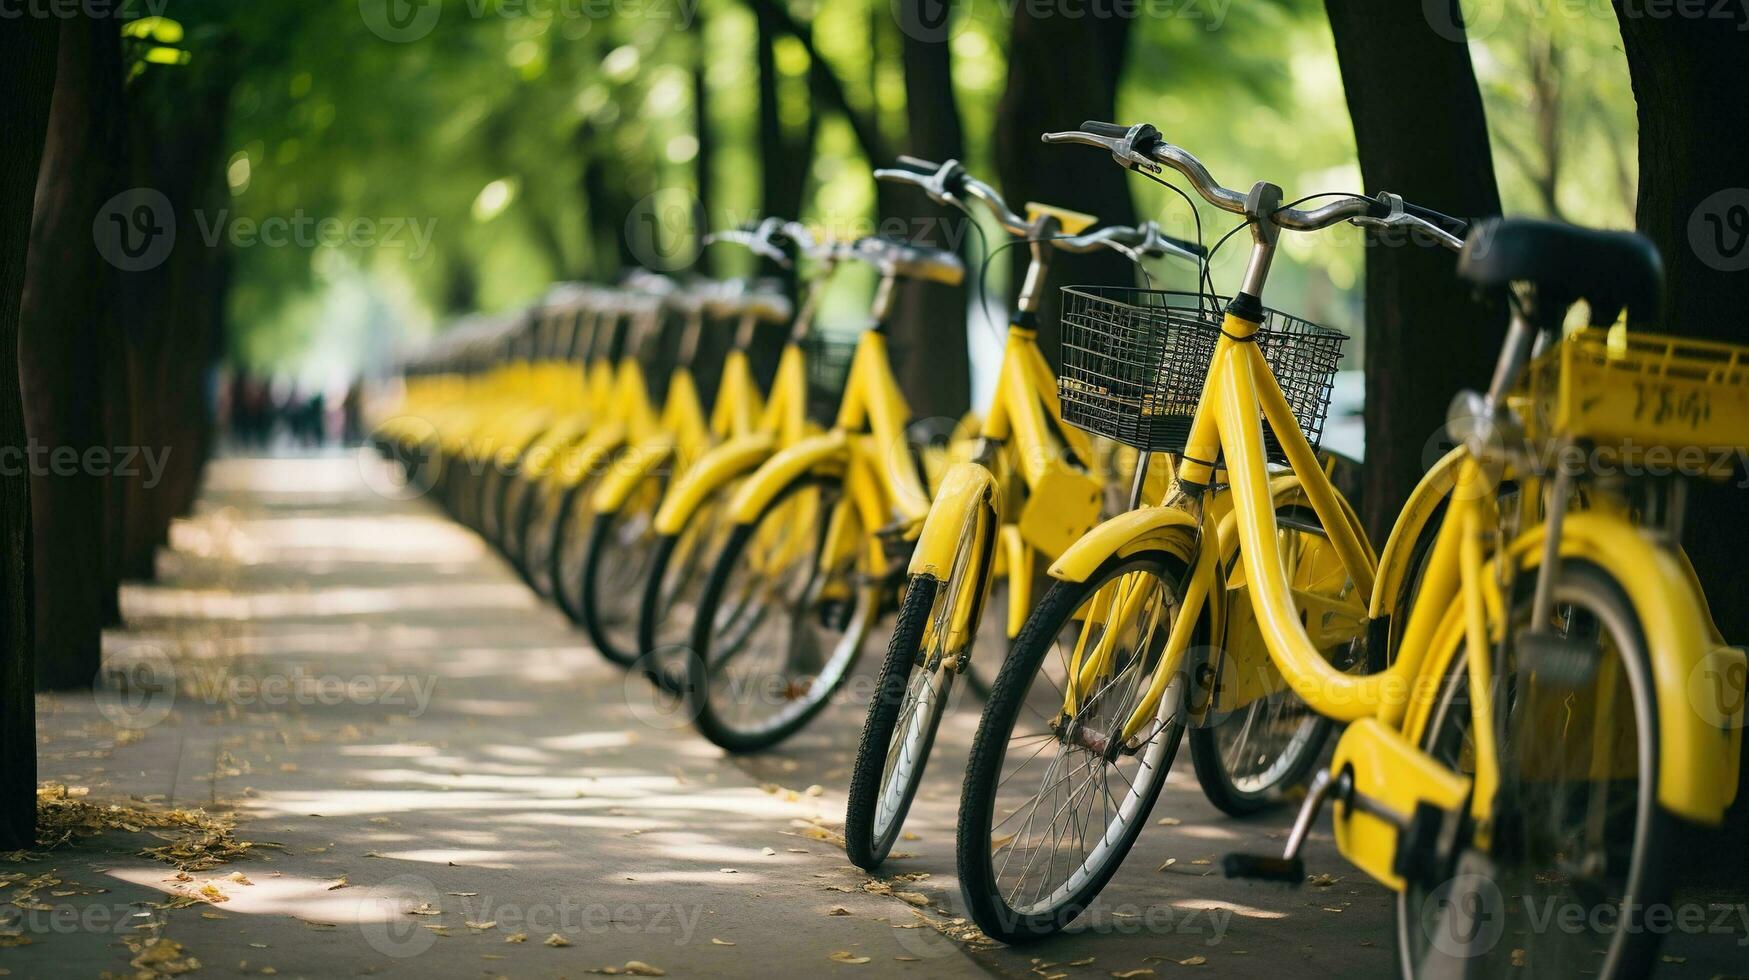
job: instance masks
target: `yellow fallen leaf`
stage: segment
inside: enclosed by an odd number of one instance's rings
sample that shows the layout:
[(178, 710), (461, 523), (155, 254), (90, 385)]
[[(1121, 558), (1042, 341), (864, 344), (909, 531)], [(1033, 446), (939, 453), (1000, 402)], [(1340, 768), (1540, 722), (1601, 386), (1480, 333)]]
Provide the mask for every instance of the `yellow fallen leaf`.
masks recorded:
[(870, 963), (870, 958), (866, 956), (859, 956), (848, 951), (840, 950), (829, 954), (828, 959), (833, 961), (850, 965), (860, 965)]
[(481, 931), (493, 929), (498, 925), (494, 919), (489, 921), (466, 921), (464, 924), (467, 928)]
[(828, 910), (827, 915), (832, 917), (847, 916), (852, 914), (847, 908), (840, 906), (834, 906)]
[(527, 934), (522, 932), (509, 934), (505, 939), (505, 943), (524, 943), (527, 939)]
[(1111, 972), (1110, 976), (1119, 980), (1130, 980), (1130, 978), (1153, 976), (1155, 971), (1150, 968), (1141, 968), (1139, 969), (1124, 971), (1115, 971)]
[(926, 906), (930, 904), (930, 900), (925, 894), (914, 892), (894, 892), (894, 896), (914, 906)]
[(418, 907), (408, 910), (408, 914), (412, 915), (427, 916), (434, 916), (441, 915), (441, 910), (433, 906), (428, 903), (421, 903)]
[(735, 942), (713, 937), (711, 940), (712, 945), (725, 946), (733, 946), (737, 945)]
[(665, 970), (641, 961), (633, 960), (626, 963), (623, 971), (628, 975), (637, 976), (660, 977), (667, 975)]
[(1196, 955), (1178, 961), (1179, 965), (1186, 966), (1197, 966), (1207, 964), (1206, 956)]
[(571, 945), (570, 941), (558, 933), (553, 933), (543, 941), (546, 946), (557, 948), (567, 947)]
[(338, 879), (328, 886), (326, 890), (337, 890), (348, 886), (348, 882), (347, 877), (343, 876)]

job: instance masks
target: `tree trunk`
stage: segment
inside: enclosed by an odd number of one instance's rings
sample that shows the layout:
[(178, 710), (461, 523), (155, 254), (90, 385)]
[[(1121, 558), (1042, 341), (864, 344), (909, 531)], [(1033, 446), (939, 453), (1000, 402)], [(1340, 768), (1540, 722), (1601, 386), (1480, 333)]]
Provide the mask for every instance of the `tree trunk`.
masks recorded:
[[(1124, 64), (1132, 17), (1059, 16), (1034, 4), (1019, 4), (1014, 12), (1006, 88), (997, 108), (995, 156), (1004, 196), (1015, 208), (1032, 201), (1094, 214), (1105, 224), (1135, 224), (1136, 215), (1125, 173), (1106, 155), (1083, 148), (1049, 146), (1039, 141), (1042, 132), (1071, 129), (1084, 120), (1111, 121), (1115, 114), (1116, 89)], [(1085, 255), (1055, 254), (1039, 319), (1039, 342), (1053, 365), (1058, 361), (1057, 286), (1080, 283), (1129, 283), (1135, 279), (1134, 266), (1118, 254), (1105, 250)], [(1026, 249), (1018, 246), (1010, 251), (1016, 284), (1026, 268)]]
[[(21, 398), (18, 356), (19, 318), (36, 189), (56, 70), (59, 24), (51, 18), (22, 17), (0, 33), (0, 113), (0, 444), (8, 456), (25, 451), (27, 438)], [(17, 456), (0, 467), (0, 849), (21, 848), (35, 844), (36, 747), (34, 689), (35, 649), (32, 540), (28, 469)]]
[(176, 229), (174, 242), (159, 262), (122, 275), (132, 311), (141, 325), (131, 365), (137, 446), (157, 454), (162, 468), (155, 478), (146, 473), (135, 485), (139, 525), (130, 510), (126, 566), (130, 577), (149, 578), (153, 574), (156, 548), (166, 542), (170, 523), (193, 505), (211, 437), (207, 390), (222, 331), (225, 249), (223, 228), (209, 238), (226, 202), (222, 181), (227, 111), (235, 75), (234, 52), (223, 41), (207, 51), (201, 73), (151, 68), (133, 84), (129, 121), (139, 184), (162, 193), (161, 221)]
[[(966, 328), (967, 288), (910, 282), (897, 292), (891, 326), (897, 379), (918, 418), (959, 418), (970, 404), (970, 370)], [(935, 5), (933, 0), (903, 0), (900, 10), (909, 154), (936, 162), (965, 158), (964, 135), (953, 87), (952, 56), (946, 31), (923, 31), (922, 7)], [(916, 243), (959, 252), (963, 260), (967, 255), (963, 240), (969, 229), (960, 216), (929, 201), (919, 190), (885, 185), (879, 198), (883, 225), (890, 217), (911, 218), (906, 236)], [(968, 272), (967, 285), (974, 285), (975, 269)]]
[[(1637, 108), (1639, 128), (1639, 178), (1637, 225), (1662, 251), (1666, 275), (1663, 314), (1653, 330), (1742, 344), (1749, 343), (1749, 327), (1739, 312), (1749, 303), (1749, 74), (1749, 34), (1739, 32), (1734, 21), (1697, 17), (1648, 17), (1644, 11), (1617, 9)], [(1729, 643), (1749, 643), (1749, 611), (1742, 599), (1749, 590), (1749, 572), (1740, 561), (1749, 539), (1749, 515), (1743, 506), (1742, 468), (1726, 483), (1695, 482), (1690, 488), (1685, 545), (1704, 587), (1715, 621)], [(1739, 885), (1749, 873), (1749, 850), (1740, 845), (1749, 830), (1749, 791), (1740, 791), (1721, 833), (1698, 836), (1687, 853), (1688, 865), (1709, 880)], [(1749, 788), (1749, 756), (1745, 756), (1742, 785)]]
[(104, 354), (121, 354), (112, 343), (119, 326), (115, 316), (116, 270), (92, 246), (92, 229), (102, 206), (122, 189), (117, 166), (126, 145), (121, 125), (122, 65), (117, 21), (107, 17), (62, 20), (57, 82), (40, 173), (31, 246), (21, 308), (19, 354), (27, 425), (32, 443), (47, 455), (32, 475), (37, 627), (37, 685), (43, 690), (89, 686), (99, 667), (101, 629), (117, 583), (110, 573), (119, 569), (107, 535), (112, 447), (122, 444), (109, 440), (107, 404), (125, 397), (108, 389)]
[[(1483, 109), (1466, 44), (1435, 33), (1420, 4), (1326, 0), (1365, 185), (1369, 191), (1391, 190), (1418, 204), (1469, 219), (1498, 214), (1500, 207)], [(1471, 290), (1454, 276), (1455, 256), (1432, 243), (1404, 242), (1392, 245), (1372, 241), (1367, 249), (1365, 277), (1366, 475), (1361, 509), (1374, 540), (1382, 542), (1404, 501), (1431, 461), (1428, 448), (1442, 445), (1445, 413), (1455, 391), (1486, 386), (1504, 336), (1504, 320), (1474, 303)], [(1462, 25), (1455, 0), (1451, 0), (1449, 25)]]

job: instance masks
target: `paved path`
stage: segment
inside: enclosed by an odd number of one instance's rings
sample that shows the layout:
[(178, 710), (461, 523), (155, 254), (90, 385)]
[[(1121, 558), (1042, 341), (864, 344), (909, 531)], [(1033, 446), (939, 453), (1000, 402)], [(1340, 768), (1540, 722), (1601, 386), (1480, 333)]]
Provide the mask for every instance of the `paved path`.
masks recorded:
[[(169, 972), (198, 959), (201, 975), (574, 977), (643, 963), (672, 975), (1008, 976), (1248, 976), (1291, 970), (1308, 976), (1389, 977), (1394, 966), (1389, 897), (1335, 859), (1324, 827), (1308, 858), (1334, 882), (1297, 891), (1221, 880), (1212, 865), (1225, 850), (1278, 848), (1288, 816), (1233, 823), (1205, 804), (1182, 757), (1152, 826), (1097, 908), (1073, 934), (1027, 949), (979, 949), (938, 933), (955, 930), (952, 821), (977, 704), (967, 699), (947, 721), (933, 770), (890, 871), (931, 901), (925, 909), (870, 891), (834, 843), (861, 706), (840, 703), (778, 753), (733, 761), (652, 706), (642, 681), (627, 682), (481, 544), (425, 503), (376, 495), (356, 458), (317, 458), (217, 462), (196, 516), (177, 525), (157, 583), (124, 593), (128, 628), (106, 638), (114, 690), (41, 699), (41, 774), (82, 800), (236, 813), (235, 841), (253, 844), (240, 858), (187, 876), (139, 851), (165, 842), (121, 828), (0, 867), (0, 970), (19, 976), (124, 974), (133, 962)], [(1682, 976), (1725, 971), (1738, 947), (1713, 943)], [(125, 810), (100, 822), (133, 824), (142, 818)]]

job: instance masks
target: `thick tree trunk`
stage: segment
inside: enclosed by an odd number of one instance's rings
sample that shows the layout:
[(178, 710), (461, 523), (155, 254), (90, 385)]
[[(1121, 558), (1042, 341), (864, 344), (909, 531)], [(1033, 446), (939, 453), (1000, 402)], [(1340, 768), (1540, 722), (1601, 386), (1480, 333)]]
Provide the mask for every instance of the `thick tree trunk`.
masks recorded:
[(124, 288), (140, 325), (131, 365), (137, 446), (157, 455), (162, 470), (137, 482), (136, 511), (130, 509), (125, 566), (130, 577), (148, 578), (153, 574), (156, 548), (165, 543), (171, 522), (193, 504), (211, 438), (207, 389), (221, 334), (226, 240), (221, 228), (216, 239), (209, 237), (225, 200), (222, 179), (227, 111), (235, 75), (231, 50), (215, 44), (200, 73), (152, 69), (134, 83), (129, 121), (139, 185), (157, 190), (169, 204), (160, 219), (176, 229), (174, 243), (160, 263), (124, 275)]
[[(1366, 189), (1395, 192), (1416, 203), (1467, 219), (1498, 214), (1500, 206), (1483, 109), (1466, 44), (1434, 32), (1421, 4), (1326, 0)], [(1429, 447), (1443, 444), (1444, 414), (1455, 391), (1486, 386), (1504, 334), (1504, 319), (1479, 307), (1454, 273), (1455, 256), (1433, 243), (1369, 243), (1366, 258), (1365, 376), (1366, 472), (1362, 509), (1370, 534), (1382, 542), (1405, 499), (1426, 468)], [(1463, 24), (1455, 0), (1451, 0), (1449, 25)]]
[[(913, 282), (897, 292), (891, 329), (898, 381), (917, 417), (957, 418), (967, 410), (970, 400), (970, 369), (966, 330), (967, 288)], [(964, 133), (953, 89), (952, 56), (946, 31), (922, 30), (922, 7), (935, 5), (933, 0), (901, 0), (900, 16), (902, 55), (905, 77), (909, 154), (936, 162), (965, 158)], [(906, 236), (915, 242), (968, 255), (963, 240), (969, 229), (960, 215), (932, 203), (919, 191), (891, 186), (880, 195), (883, 225), (890, 217), (910, 218)], [(976, 270), (969, 271), (966, 284), (972, 287)]]
[(34, 845), (36, 762), (34, 683), (35, 650), (32, 541), (29, 478), (22, 454), (27, 445), (18, 360), (19, 315), (36, 189), (56, 69), (59, 23), (49, 18), (22, 17), (0, 31), (0, 115), (0, 447), (9, 457), (0, 468), (0, 850)]
[[(1006, 89), (997, 108), (995, 156), (1004, 196), (1015, 208), (1032, 201), (1094, 214), (1105, 224), (1135, 224), (1136, 216), (1126, 174), (1108, 156), (1082, 148), (1050, 146), (1039, 141), (1042, 132), (1071, 129), (1084, 120), (1112, 121), (1118, 81), (1124, 65), (1132, 18), (1058, 15), (1033, 4), (1019, 4), (1014, 13)], [(1104, 250), (1086, 255), (1055, 255), (1039, 320), (1039, 342), (1054, 366), (1058, 360), (1057, 286), (1079, 283), (1128, 283), (1135, 279), (1134, 267), (1120, 255)], [(1024, 247), (1010, 248), (1016, 279), (1024, 273), (1027, 257)]]
[[(1665, 263), (1666, 287), (1662, 320), (1652, 330), (1743, 344), (1749, 343), (1749, 324), (1740, 313), (1749, 303), (1749, 73), (1749, 33), (1739, 32), (1734, 21), (1699, 17), (1647, 17), (1644, 10), (1617, 8), (1637, 109), (1639, 128), (1639, 179), (1637, 225), (1658, 244)], [(1749, 520), (1741, 467), (1729, 483), (1694, 483), (1690, 489), (1685, 545), (1703, 585), (1716, 623), (1729, 643), (1749, 644), (1749, 573), (1741, 559), (1749, 540)], [(1749, 871), (1749, 850), (1741, 846), (1749, 830), (1749, 790), (1740, 791), (1721, 834), (1698, 836), (1688, 854), (1688, 864), (1709, 880), (1739, 885)], [(1749, 788), (1748, 755), (1740, 783)]]
[(92, 246), (92, 229), (102, 206), (122, 189), (117, 165), (126, 146), (121, 124), (122, 66), (117, 21), (107, 17), (62, 20), (56, 87), (39, 179), (36, 210), (20, 319), (20, 364), (27, 426), (32, 443), (46, 454), (32, 477), (37, 619), (37, 684), (40, 689), (67, 689), (89, 685), (99, 666), (101, 628), (117, 584), (110, 573), (118, 568), (107, 533), (111, 462), (107, 404), (126, 395), (108, 388), (104, 354), (116, 354), (116, 270)]

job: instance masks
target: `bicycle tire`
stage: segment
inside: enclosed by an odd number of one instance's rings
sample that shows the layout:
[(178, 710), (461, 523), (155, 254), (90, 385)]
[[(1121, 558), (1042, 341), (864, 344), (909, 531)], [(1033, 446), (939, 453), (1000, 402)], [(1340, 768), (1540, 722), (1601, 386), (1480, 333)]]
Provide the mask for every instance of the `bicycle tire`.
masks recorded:
[[(1148, 570), (1163, 583), (1183, 582), (1184, 562), (1168, 552), (1141, 552), (1110, 559), (1084, 582), (1056, 581), (1029, 617), (999, 675), (979, 722), (962, 790), (956, 844), (956, 864), (967, 913), (988, 936), (1013, 945), (1036, 941), (1055, 935), (1081, 915), (1115, 873), (1139, 835), (1164, 786), (1183, 733), (1182, 719), (1167, 724), (1155, 737), (1163, 740), (1155, 764), (1143, 768), (1150, 776), (1137, 801), (1136, 811), (1114, 840), (1100, 839), (1109, 857), (1065, 898), (1050, 908), (1031, 913), (1014, 909), (1002, 895), (993, 863), (996, 848), (1006, 845), (993, 839), (992, 823), (1009, 737), (1021, 714), (1030, 683), (1067, 623), (1105, 584), (1126, 573)], [(1172, 593), (1182, 603), (1182, 591)]]

